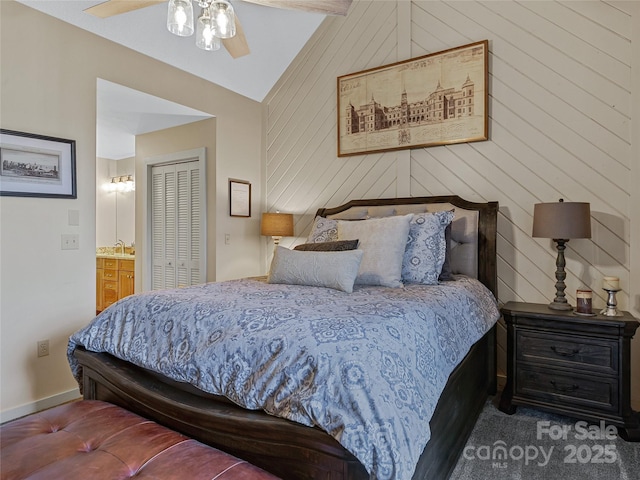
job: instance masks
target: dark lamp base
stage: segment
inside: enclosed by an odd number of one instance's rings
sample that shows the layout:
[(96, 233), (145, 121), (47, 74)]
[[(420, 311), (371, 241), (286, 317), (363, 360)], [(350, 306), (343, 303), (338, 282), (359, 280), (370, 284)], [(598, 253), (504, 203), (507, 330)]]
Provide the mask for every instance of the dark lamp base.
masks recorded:
[(566, 303), (564, 303), (554, 302), (556, 301), (552, 302), (548, 305), (549, 308), (554, 310), (569, 311), (573, 310), (573, 308), (570, 304)]

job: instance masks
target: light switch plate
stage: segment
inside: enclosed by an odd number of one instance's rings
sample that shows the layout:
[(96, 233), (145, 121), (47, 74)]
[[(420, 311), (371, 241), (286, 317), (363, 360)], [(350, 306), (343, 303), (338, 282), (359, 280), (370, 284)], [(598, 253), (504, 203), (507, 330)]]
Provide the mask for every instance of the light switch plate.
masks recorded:
[(61, 234), (61, 250), (75, 250), (79, 249), (79, 234)]

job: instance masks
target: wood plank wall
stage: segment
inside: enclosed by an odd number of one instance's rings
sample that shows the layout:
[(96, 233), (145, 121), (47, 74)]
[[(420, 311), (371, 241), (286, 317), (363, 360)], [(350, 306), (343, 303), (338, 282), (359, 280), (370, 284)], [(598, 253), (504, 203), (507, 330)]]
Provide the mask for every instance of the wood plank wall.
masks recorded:
[[(619, 275), (623, 290), (618, 297), (619, 306), (629, 306), (631, 190), (632, 166), (631, 131), (632, 86), (631, 81), (632, 35), (633, 9), (627, 2), (579, 1), (454, 1), (355, 0), (347, 17), (327, 18), (265, 100), (266, 136), (266, 210), (294, 212), (296, 238), (283, 240), (283, 245), (303, 242), (318, 206), (336, 206), (350, 199), (449, 194), (454, 193), (473, 201), (499, 200), (498, 241), (499, 302), (514, 300), (547, 303), (555, 296), (555, 250), (550, 240), (531, 238), (533, 204), (562, 199), (591, 202), (593, 239), (569, 241), (567, 252), (567, 296), (573, 304), (577, 287), (592, 287), (597, 307), (606, 303), (601, 286), (603, 275)], [(489, 107), (490, 141), (342, 158), (336, 156), (336, 77), (485, 39), (489, 39)]]

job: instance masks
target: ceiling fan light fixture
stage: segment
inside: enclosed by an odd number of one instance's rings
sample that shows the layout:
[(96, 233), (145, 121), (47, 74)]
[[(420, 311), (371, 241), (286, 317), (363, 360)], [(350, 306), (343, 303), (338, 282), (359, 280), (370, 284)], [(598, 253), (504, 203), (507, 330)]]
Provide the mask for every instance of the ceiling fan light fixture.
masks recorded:
[(209, 9), (207, 8), (203, 8), (201, 13), (196, 22), (196, 46), (207, 51), (213, 51), (221, 49), (221, 42), (219, 38), (215, 36), (214, 29)]
[(236, 33), (235, 11), (233, 7), (228, 0), (216, 0), (211, 3), (210, 10), (211, 18), (213, 23), (215, 36), (222, 39), (226, 39), (234, 37)]
[[(102, 0), (101, 2), (83, 10), (88, 14), (101, 18), (107, 18), (168, 1), (167, 22), (167, 29), (172, 33), (178, 36), (191, 36), (194, 32), (194, 3), (207, 10), (214, 36), (223, 40), (222, 44), (231, 56), (235, 59), (249, 54), (250, 50), (243, 29), (230, 0)], [(353, 0), (243, 0), (248, 3), (262, 5), (269, 7), (284, 8), (319, 13), (325, 15), (346, 15)], [(210, 37), (207, 21), (207, 16), (203, 12), (197, 20), (202, 20), (202, 25), (198, 25), (198, 30), (196, 42), (197, 46), (206, 50), (216, 50), (220, 48), (218, 40)]]
[(168, 6), (167, 27), (170, 32), (179, 36), (189, 36), (193, 34), (194, 30), (193, 7), (191, 0), (169, 0)]

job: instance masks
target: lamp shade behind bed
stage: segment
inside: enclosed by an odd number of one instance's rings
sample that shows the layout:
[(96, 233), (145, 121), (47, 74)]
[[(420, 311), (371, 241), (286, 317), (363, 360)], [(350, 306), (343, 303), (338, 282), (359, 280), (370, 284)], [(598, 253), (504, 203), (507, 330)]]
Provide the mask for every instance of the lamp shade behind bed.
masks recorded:
[(274, 237), (273, 238), (275, 245), (278, 245), (281, 238), (285, 236), (293, 236), (294, 231), (293, 224), (293, 214), (279, 213), (262, 213), (261, 230), (261, 235)]

